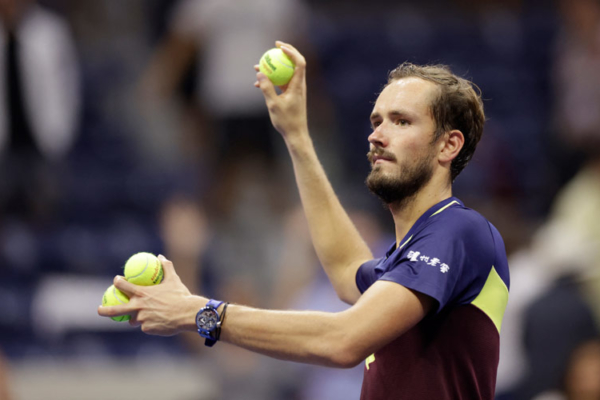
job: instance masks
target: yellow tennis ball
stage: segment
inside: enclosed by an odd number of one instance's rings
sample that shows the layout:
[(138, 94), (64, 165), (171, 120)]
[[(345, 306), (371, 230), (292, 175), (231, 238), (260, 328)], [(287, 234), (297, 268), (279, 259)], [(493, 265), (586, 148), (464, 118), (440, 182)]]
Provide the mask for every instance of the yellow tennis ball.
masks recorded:
[(150, 253), (142, 252), (134, 255), (129, 258), (124, 267), (124, 275), (126, 280), (136, 285), (147, 286), (156, 285), (162, 282), (164, 272), (160, 260), (154, 255)]
[[(129, 299), (123, 292), (118, 289), (112, 284), (105, 292), (102, 298), (102, 306), (113, 306), (128, 303)], [(115, 321), (121, 322), (130, 320), (130, 315), (122, 315), (124, 316), (110, 317)]]
[(295, 65), (293, 61), (279, 48), (274, 48), (267, 51), (261, 58), (259, 64), (259, 70), (269, 78), (274, 85), (282, 86), (288, 83), (291, 79), (294, 73)]

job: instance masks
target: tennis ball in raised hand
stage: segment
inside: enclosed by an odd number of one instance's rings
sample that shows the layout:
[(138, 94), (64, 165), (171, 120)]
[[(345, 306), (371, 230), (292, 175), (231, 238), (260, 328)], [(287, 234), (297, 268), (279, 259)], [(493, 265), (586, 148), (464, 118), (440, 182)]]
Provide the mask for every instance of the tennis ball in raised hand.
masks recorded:
[[(102, 306), (113, 306), (128, 303), (129, 299), (123, 292), (118, 289), (112, 284), (105, 292), (102, 298)], [(121, 322), (130, 320), (130, 315), (124, 315), (122, 316), (110, 317), (115, 321)]]
[(127, 281), (137, 285), (146, 286), (156, 285), (162, 282), (164, 272), (160, 260), (154, 255), (150, 253), (142, 252), (134, 255), (129, 258), (124, 267), (124, 276)]
[(288, 83), (291, 79), (294, 73), (295, 65), (293, 61), (279, 48), (274, 48), (267, 51), (261, 58), (259, 64), (259, 70), (269, 78), (275, 86), (282, 86)]

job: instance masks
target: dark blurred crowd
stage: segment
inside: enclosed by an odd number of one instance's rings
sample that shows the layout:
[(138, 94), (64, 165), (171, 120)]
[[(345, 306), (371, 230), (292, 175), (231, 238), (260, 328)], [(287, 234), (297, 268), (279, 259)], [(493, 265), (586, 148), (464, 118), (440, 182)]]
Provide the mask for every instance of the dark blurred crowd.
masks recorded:
[(316, 147), (336, 190), (375, 254), (381, 254), (394, 236), (385, 211), (365, 190), (370, 109), (390, 70), (403, 61), (446, 64), (481, 87), (488, 121), (476, 156), (454, 185), (455, 194), (497, 226), (505, 239), (511, 268), (511, 295), (502, 331), (497, 397), (505, 400), (600, 399), (600, 153), (600, 2), (596, 0), (514, 0), (394, 1), (238, 0), (161, 0), (95, 1), (67, 0), (0, 0), (0, 269), (0, 356), (0, 399), (8, 398), (10, 364), (20, 360), (134, 357), (147, 352), (210, 359), (216, 384), (214, 399), (358, 399), (363, 366), (344, 371), (279, 363), (223, 345), (206, 352), (199, 337), (153, 338), (95, 315), (102, 293), (130, 255), (140, 251), (166, 254), (191, 290), (233, 302), (271, 308), (340, 310), (344, 307), (321, 272), (307, 232), (285, 147), (271, 126), (262, 95), (254, 86), (254, 64), (278, 39), (294, 44), (308, 59), (309, 124)]

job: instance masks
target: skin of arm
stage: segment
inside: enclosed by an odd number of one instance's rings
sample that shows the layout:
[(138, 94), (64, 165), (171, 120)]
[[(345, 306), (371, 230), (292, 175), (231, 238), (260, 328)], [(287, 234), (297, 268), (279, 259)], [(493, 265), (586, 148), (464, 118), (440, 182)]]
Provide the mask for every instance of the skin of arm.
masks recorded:
[(264, 74), (257, 71), (257, 80), (255, 84), (263, 93), (273, 125), (283, 137), (292, 159), (296, 181), (316, 252), (334, 288), (340, 299), (350, 304), (354, 304), (360, 296), (355, 281), (356, 273), (361, 264), (373, 258), (371, 252), (340, 203), (317, 156), (308, 131), (306, 104), (306, 63), (304, 58), (293, 46), (280, 42), (275, 43), (293, 60), (296, 66), (291, 82), (282, 88), (282, 93), (278, 95), (274, 86)]
[[(222, 327), (221, 340), (252, 351), (280, 359), (333, 367), (346, 368), (355, 366), (371, 354), (404, 333), (419, 322), (433, 308), (434, 299), (392, 282), (378, 281), (369, 288), (352, 307), (342, 312), (334, 313), (307, 311), (278, 311), (257, 309), (236, 305), (229, 305)], [(168, 336), (187, 331), (196, 331), (195, 318), (197, 312), (207, 303), (208, 299), (192, 295), (178, 277), (171, 262), (160, 256), (165, 273), (164, 282), (155, 286), (137, 286), (120, 277), (115, 278), (115, 286), (130, 296), (130, 303), (109, 307), (99, 307), (98, 313), (102, 316), (132, 315), (130, 324), (141, 327), (143, 332), (155, 335)]]

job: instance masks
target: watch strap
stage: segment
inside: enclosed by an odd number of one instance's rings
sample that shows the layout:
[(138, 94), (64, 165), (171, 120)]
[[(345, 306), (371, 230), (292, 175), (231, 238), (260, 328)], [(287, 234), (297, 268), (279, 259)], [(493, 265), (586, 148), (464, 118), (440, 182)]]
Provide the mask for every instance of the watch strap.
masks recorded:
[(217, 310), (220, 305), (224, 303), (225, 302), (213, 299), (210, 299), (207, 303), (205, 307), (213, 308), (213, 309)]
[(229, 303), (227, 302), (226, 301), (220, 316), (220, 319), (217, 325), (216, 334), (216, 340), (218, 341), (220, 339), (221, 329), (225, 319), (225, 316)]

